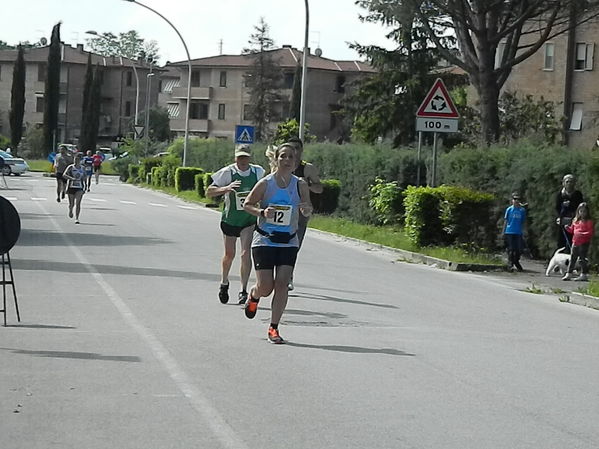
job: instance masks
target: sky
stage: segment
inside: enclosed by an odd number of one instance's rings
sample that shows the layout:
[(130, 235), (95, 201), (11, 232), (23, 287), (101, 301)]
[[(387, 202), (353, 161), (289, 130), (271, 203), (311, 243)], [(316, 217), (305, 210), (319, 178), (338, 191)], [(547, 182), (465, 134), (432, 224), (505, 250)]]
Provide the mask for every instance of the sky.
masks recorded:
[[(2, 8), (2, 25), (0, 29), (0, 39), (12, 45), (22, 41), (38, 42), (43, 36), (49, 39), (53, 25), (61, 20), (61, 39), (68, 44), (84, 43), (91, 36), (84, 34), (91, 29), (99, 33), (110, 32), (116, 34), (134, 29), (146, 40), (156, 40), (160, 49), (161, 63), (187, 60), (184, 47), (176, 33), (163, 18), (137, 4), (122, 0), (1, 0), (0, 3), (9, 2), (15, 6)], [(245, 46), (254, 27), (262, 16), (270, 27), (270, 35), (276, 46), (291, 45), (297, 48), (303, 48), (305, 23), (304, 0), (139, 0), (167, 18), (180, 32), (188, 47), (192, 59), (219, 55), (222, 38), (222, 54), (239, 54)], [(392, 48), (392, 43), (385, 39), (386, 30), (381, 25), (361, 23), (358, 16), (365, 11), (354, 4), (354, 0), (309, 0), (310, 16), (309, 46), (313, 49), (320, 47), (324, 57), (339, 60), (359, 59), (359, 55), (348, 47), (347, 42), (358, 42), (362, 44), (374, 44)]]

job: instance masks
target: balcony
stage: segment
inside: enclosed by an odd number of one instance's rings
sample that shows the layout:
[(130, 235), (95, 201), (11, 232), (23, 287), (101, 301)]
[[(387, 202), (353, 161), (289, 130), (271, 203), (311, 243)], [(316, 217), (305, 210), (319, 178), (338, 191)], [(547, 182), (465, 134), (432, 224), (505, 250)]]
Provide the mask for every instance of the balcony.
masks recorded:
[[(209, 131), (210, 120), (189, 119), (189, 131), (192, 133), (196, 132), (200, 133), (208, 133)], [(172, 131), (179, 131), (183, 132), (185, 129), (185, 114), (183, 113), (183, 117), (176, 118), (170, 120), (170, 127)]]
[[(191, 99), (198, 100), (210, 100), (212, 93), (212, 87), (191, 87)], [(172, 89), (172, 98), (177, 99), (187, 99), (187, 87), (177, 87)]]

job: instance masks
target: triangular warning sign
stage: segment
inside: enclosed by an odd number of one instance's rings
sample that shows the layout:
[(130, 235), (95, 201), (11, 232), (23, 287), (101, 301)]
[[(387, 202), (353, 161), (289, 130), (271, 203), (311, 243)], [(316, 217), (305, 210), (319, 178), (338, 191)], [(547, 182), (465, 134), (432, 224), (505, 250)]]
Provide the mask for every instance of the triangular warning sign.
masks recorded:
[(417, 117), (440, 118), (459, 118), (459, 114), (452, 100), (442, 79), (438, 78), (435, 82), (433, 86), (429, 91), (419, 108), (416, 115)]
[(136, 125), (135, 127), (134, 125), (135, 133), (135, 134), (137, 138), (141, 138), (143, 135), (145, 128), (144, 126), (140, 126)]
[(248, 130), (247, 129), (243, 129), (237, 140), (238, 142), (243, 143), (253, 143), (253, 140)]

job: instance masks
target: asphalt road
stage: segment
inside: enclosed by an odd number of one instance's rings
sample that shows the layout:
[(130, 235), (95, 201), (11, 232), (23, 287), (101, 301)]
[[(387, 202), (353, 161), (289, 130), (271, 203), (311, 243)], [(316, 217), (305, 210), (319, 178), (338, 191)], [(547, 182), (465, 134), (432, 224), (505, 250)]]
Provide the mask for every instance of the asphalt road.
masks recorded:
[[(162, 449), (167, 448), (298, 449), (302, 448), (587, 449), (599, 448), (599, 311), (558, 302), (555, 295), (533, 295), (519, 290), (500, 276), (448, 272), (417, 264), (397, 263), (391, 253), (309, 231), (296, 270), (296, 284), (280, 330), (288, 345), (268, 345), (269, 301), (263, 300), (256, 319), (247, 321), (240, 306), (220, 304), (217, 297), (221, 243), (217, 212), (105, 178), (84, 197), (80, 226), (67, 217), (67, 204), (55, 202), (54, 180), (33, 174), (9, 179), (10, 190), (0, 192), (16, 206), (22, 221), (21, 237), (11, 253), (22, 321), (17, 324), (10, 296), (8, 306), (9, 327), (0, 327), (0, 449), (74, 448)], [(238, 288), (238, 265), (234, 265), (231, 292)]]

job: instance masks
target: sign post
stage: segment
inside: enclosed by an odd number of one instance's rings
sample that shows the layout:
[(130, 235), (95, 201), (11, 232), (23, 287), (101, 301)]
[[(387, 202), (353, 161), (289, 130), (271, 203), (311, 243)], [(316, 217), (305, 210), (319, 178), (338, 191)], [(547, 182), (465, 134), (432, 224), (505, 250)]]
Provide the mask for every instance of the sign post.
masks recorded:
[(253, 126), (240, 125), (236, 125), (235, 132), (235, 144), (254, 144), (255, 127)]
[(452, 100), (442, 79), (438, 78), (425, 97), (416, 114), (416, 129), (419, 133), (417, 182), (419, 182), (420, 164), (420, 152), (422, 136), (422, 132), (433, 132), (433, 156), (432, 165), (431, 184), (434, 188), (436, 184), (437, 166), (437, 151), (438, 133), (449, 133), (458, 131), (458, 124), (459, 114)]

